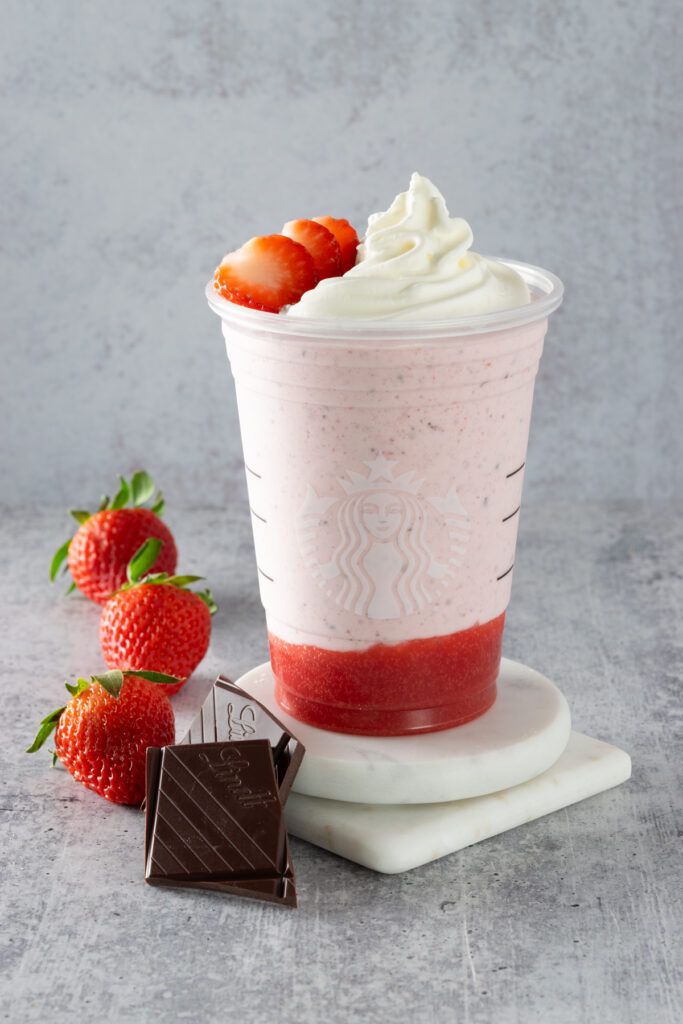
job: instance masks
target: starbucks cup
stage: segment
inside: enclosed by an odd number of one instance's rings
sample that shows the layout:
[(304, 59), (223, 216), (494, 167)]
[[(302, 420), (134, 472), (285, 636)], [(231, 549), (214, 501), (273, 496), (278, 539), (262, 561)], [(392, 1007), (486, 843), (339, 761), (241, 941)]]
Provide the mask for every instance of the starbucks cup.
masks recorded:
[(228, 302), (207, 286), (208, 302), (220, 317), (236, 388), (261, 597), (265, 609), (277, 701), (294, 718), (324, 729), (367, 735), (399, 735), (451, 728), (482, 715), (495, 701), (505, 611), (511, 590), (534, 383), (549, 315), (562, 301), (562, 282), (545, 270), (509, 261), (530, 287), (532, 303), (507, 311), (445, 321), (408, 322), (301, 319), (255, 311)]

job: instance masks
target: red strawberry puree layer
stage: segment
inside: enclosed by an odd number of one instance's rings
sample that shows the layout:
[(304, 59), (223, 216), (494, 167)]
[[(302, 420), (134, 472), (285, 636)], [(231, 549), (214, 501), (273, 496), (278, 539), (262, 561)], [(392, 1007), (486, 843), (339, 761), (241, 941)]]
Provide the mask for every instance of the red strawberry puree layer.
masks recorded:
[(276, 698), (283, 709), (298, 720), (322, 729), (364, 735), (411, 734), (451, 728), (476, 718), (493, 705), (496, 694), (496, 679), (499, 669), (504, 618), (502, 614), (491, 621), (446, 636), (411, 640), (394, 645), (377, 644), (361, 651), (341, 652), (312, 646), (289, 643), (269, 633), (271, 662), (276, 681)]

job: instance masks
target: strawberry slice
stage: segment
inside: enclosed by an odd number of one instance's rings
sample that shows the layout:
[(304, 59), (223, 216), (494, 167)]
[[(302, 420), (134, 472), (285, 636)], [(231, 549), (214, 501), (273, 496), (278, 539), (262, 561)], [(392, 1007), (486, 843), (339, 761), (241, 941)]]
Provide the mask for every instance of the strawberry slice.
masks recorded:
[(300, 219), (287, 222), (283, 227), (282, 233), (286, 236), (305, 246), (311, 255), (320, 280), (330, 277), (340, 275), (342, 262), (340, 247), (333, 232), (326, 226), (309, 219)]
[(215, 272), (214, 287), (219, 294), (233, 303), (268, 312), (279, 312), (283, 306), (298, 302), (303, 293), (316, 285), (318, 278), (313, 258), (305, 246), (292, 239), (281, 234), (266, 236), (257, 236), (248, 241), (238, 249), (227, 254)]
[(328, 216), (313, 218), (315, 222), (324, 226), (334, 235), (339, 245), (341, 253), (341, 274), (345, 273), (354, 266), (356, 259), (356, 252), (359, 242), (357, 233), (350, 223), (345, 219), (336, 219)]

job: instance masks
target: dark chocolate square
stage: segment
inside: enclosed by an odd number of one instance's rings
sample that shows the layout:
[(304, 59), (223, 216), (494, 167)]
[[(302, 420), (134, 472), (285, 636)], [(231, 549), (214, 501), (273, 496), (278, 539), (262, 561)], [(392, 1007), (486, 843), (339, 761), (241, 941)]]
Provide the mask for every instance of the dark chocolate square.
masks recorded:
[(271, 744), (282, 804), (286, 803), (294, 778), (304, 756), (304, 745), (287, 731), (287, 727), (259, 702), (224, 676), (219, 676), (181, 744), (191, 744), (224, 740), (268, 739)]
[(149, 884), (202, 888), (296, 906), (296, 892), (279, 788), (275, 773), (270, 739), (264, 739), (171, 745), (164, 748), (149, 748), (147, 753), (146, 852), (146, 879)]

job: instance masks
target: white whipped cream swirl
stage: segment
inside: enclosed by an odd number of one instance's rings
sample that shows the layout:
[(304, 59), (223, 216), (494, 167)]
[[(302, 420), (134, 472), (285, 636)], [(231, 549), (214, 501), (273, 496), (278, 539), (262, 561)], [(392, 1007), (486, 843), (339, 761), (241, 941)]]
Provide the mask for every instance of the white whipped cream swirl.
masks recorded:
[(326, 279), (304, 294), (299, 302), (284, 311), (291, 317), (317, 318), (409, 320), (418, 321), (478, 315), (514, 308), (530, 302), (529, 289), (519, 274), (502, 264), (469, 251), (473, 236), (469, 225), (463, 218), (450, 218), (443, 196), (427, 178), (414, 173), (408, 191), (398, 195), (387, 211), (370, 215), (366, 236), (358, 250), (357, 263), (345, 275)]

